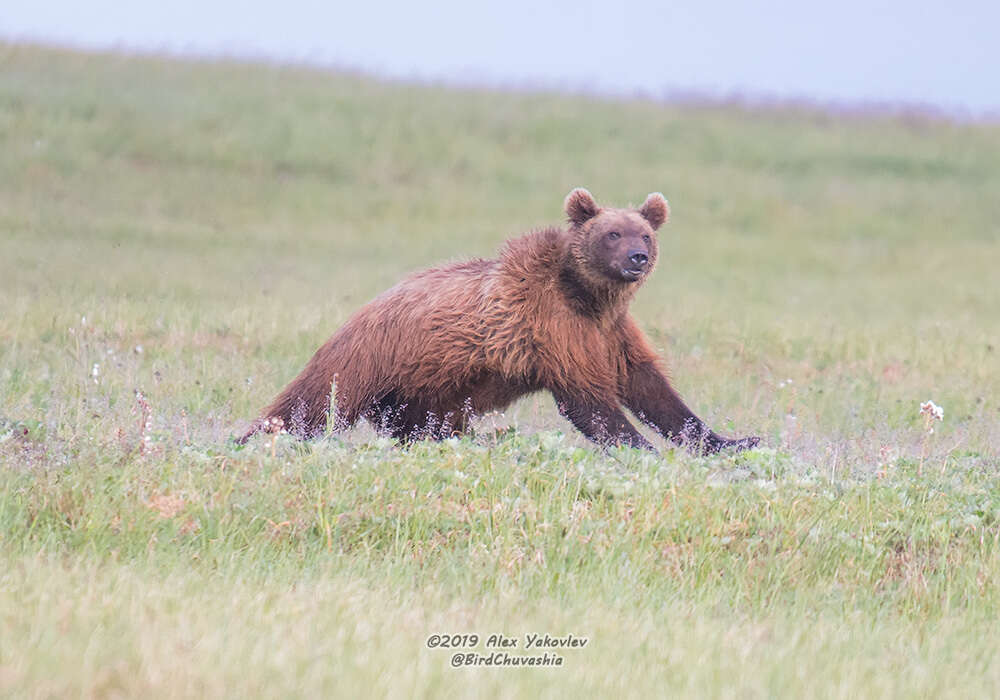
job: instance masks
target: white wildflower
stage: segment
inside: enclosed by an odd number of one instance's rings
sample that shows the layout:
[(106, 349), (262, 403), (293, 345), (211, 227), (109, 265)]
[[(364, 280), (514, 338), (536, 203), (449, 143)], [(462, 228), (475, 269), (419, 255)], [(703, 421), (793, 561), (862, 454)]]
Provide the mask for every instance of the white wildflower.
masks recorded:
[(932, 420), (936, 420), (943, 421), (943, 408), (935, 404), (932, 400), (928, 400), (920, 405), (920, 414), (927, 416)]
[(94, 363), (91, 372), (91, 376), (96, 384), (99, 380), (100, 369), (98, 363)]

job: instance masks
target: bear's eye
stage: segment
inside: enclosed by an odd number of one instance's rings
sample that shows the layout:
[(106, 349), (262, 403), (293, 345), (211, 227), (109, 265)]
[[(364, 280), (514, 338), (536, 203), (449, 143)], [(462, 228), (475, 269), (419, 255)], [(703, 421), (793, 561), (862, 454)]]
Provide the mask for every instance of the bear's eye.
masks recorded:
[(616, 240), (620, 238), (620, 233), (616, 231), (612, 231), (607, 234), (609, 239), (614, 240)]
[(645, 243), (649, 244), (651, 239), (649, 235), (643, 235), (643, 239)]

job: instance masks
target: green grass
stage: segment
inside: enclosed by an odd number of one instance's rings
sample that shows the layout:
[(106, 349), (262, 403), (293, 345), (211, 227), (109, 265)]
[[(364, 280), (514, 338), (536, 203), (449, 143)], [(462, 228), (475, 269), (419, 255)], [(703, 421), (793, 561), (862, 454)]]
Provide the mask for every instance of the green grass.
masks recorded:
[[(411, 86), (294, 68), (100, 55), (0, 44), (0, 694), (7, 696), (564, 696), (570, 693), (747, 697), (996, 696), (1000, 691), (1000, 318), (1000, 127), (911, 117), (833, 116), (818, 111), (662, 104)], [(704, 460), (663, 446), (661, 456), (593, 450), (560, 419), (547, 396), (531, 397), (504, 414), (483, 417), (473, 438), (401, 448), (365, 429), (308, 444), (263, 438), (239, 450), (230, 441), (352, 311), (407, 273), (442, 260), (490, 255), (512, 234), (562, 220), (561, 198), (581, 184), (605, 202), (628, 205), (659, 189), (670, 199), (674, 218), (661, 233), (662, 263), (634, 304), (634, 313), (671, 364), (676, 386), (721, 432), (765, 435), (765, 449)], [(430, 634), (475, 633), (484, 641), (491, 633), (587, 636), (588, 647), (561, 651), (564, 667), (543, 669), (449, 668), (450, 651), (425, 648)], [(917, 408), (929, 397), (945, 408), (945, 420), (928, 436)]]

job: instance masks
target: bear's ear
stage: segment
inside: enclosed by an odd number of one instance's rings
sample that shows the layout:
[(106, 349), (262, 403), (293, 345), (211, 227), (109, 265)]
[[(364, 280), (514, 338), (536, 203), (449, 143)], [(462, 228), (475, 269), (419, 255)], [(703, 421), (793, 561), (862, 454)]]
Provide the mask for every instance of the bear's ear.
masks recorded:
[(661, 193), (656, 192), (648, 195), (643, 205), (639, 210), (640, 215), (643, 216), (654, 230), (656, 230), (669, 219), (670, 212), (668, 202)]
[(564, 208), (570, 222), (576, 225), (581, 225), (598, 214), (600, 209), (590, 192), (583, 188), (576, 188), (567, 195), (564, 204)]

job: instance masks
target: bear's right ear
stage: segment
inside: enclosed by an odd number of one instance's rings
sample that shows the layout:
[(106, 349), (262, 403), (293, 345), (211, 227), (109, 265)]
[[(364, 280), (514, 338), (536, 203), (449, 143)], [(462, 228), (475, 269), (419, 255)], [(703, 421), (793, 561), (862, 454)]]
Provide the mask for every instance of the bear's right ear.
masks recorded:
[(567, 195), (564, 204), (564, 208), (569, 221), (573, 224), (578, 226), (584, 223), (598, 214), (600, 209), (590, 192), (583, 188), (576, 188)]
[(639, 210), (640, 215), (644, 217), (653, 229), (656, 230), (669, 219), (670, 210), (667, 201), (661, 193), (656, 192), (648, 195), (647, 199)]

